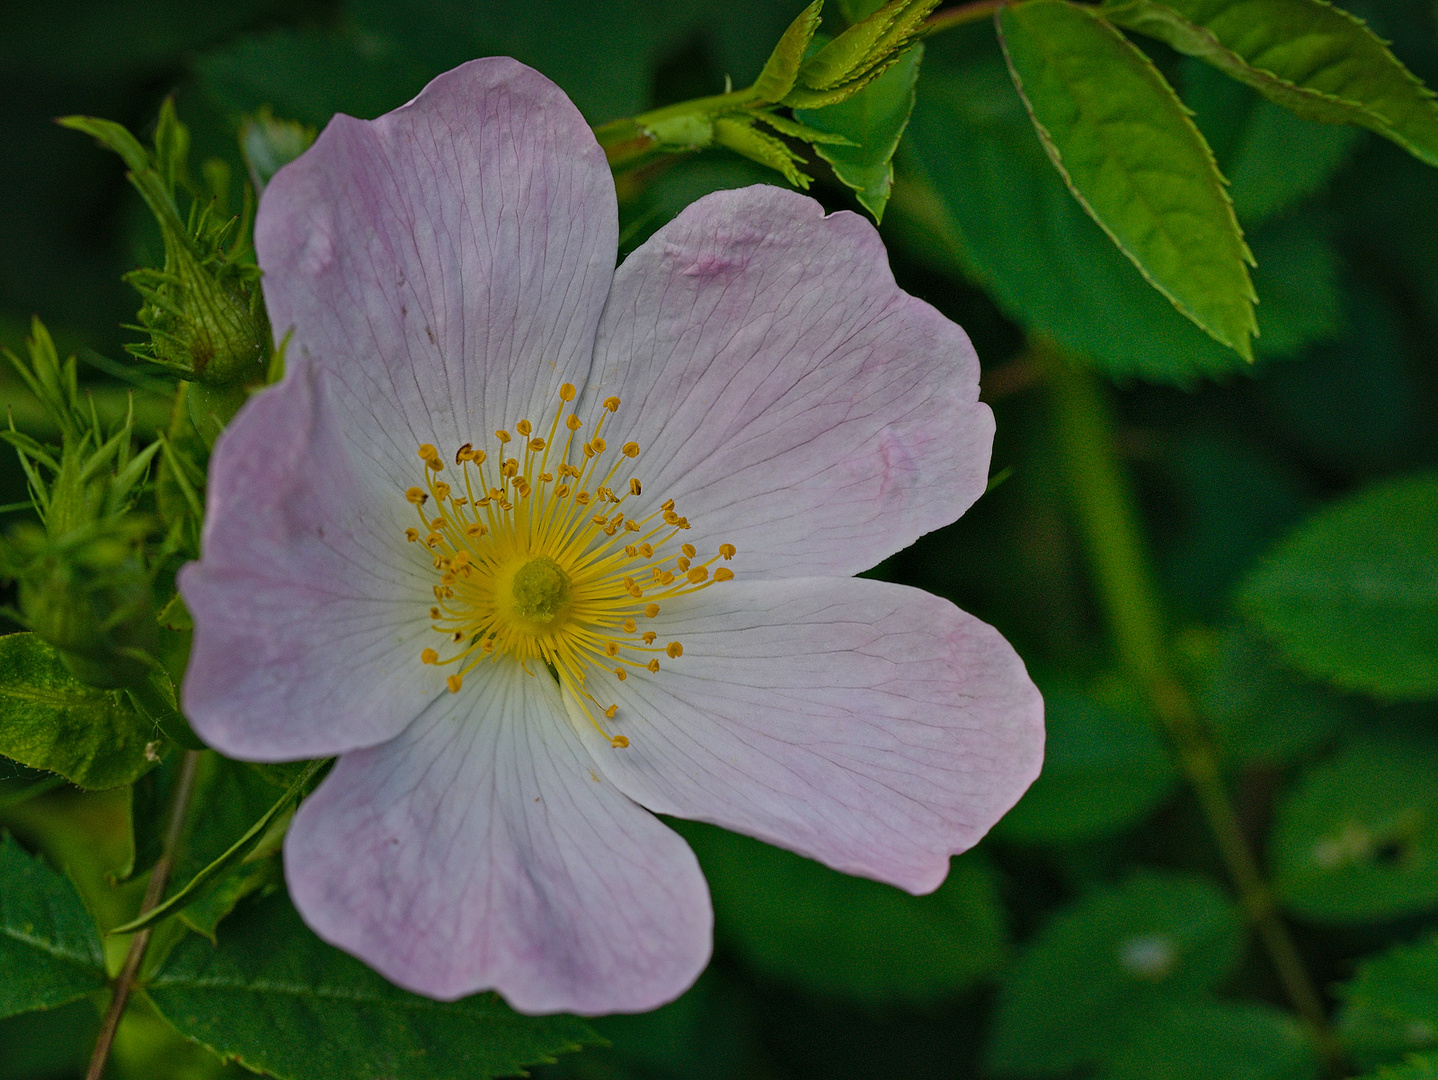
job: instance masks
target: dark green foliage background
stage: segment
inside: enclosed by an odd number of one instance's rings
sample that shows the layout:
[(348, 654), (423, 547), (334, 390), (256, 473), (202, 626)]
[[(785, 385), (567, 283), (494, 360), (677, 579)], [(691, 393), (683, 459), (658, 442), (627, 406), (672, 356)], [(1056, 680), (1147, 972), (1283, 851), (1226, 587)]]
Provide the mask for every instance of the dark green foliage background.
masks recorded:
[[(1075, 203), (1042, 153), (986, 21), (929, 39), (883, 231), (899, 282), (961, 323), (975, 340), (999, 426), (993, 468), (1007, 478), (966, 515), (873, 571), (949, 598), (997, 626), (1019, 649), (1049, 701), (1049, 767), (1021, 805), (926, 899), (849, 878), (712, 828), (683, 825), (710, 876), (718, 919), (715, 961), (689, 995), (651, 1015), (594, 1020), (609, 1044), (566, 1056), (539, 1075), (591, 1080), (782, 1080), (1001, 1075), (1317, 1080), (1320, 1064), (1237, 908), (1201, 814), (1139, 689), (1120, 671), (1069, 501), (1042, 374), (1024, 351), (1029, 331), (1047, 335), (1103, 373), (1173, 632), (1176, 662), (1213, 737), (1226, 783), (1336, 1026), (1347, 1072), (1389, 1066), (1393, 1080), (1438, 1074), (1409, 1056), (1438, 1043), (1438, 520), (1438, 173), (1372, 133), (1302, 122), (1196, 62), (1144, 40), (1213, 145), (1255, 255), (1260, 334), (1252, 367), (1204, 335), (1154, 292)], [(50, 121), (72, 112), (104, 116), (147, 136), (166, 94), (193, 132), (194, 156), (229, 161), (238, 209), (237, 119), (267, 104), (277, 116), (321, 126), (337, 109), (370, 118), (407, 100), (432, 76), (474, 55), (511, 54), (554, 77), (595, 124), (751, 80), (801, 3), (778, 0), (10, 0), (0, 11), (0, 343), (18, 350), (32, 313), (46, 320), (64, 351), (120, 357), (138, 301), (120, 274), (158, 259), (158, 234), (114, 155)], [(124, 798), (56, 791), (19, 803), (40, 774), (0, 758), (0, 857), (32, 877), (48, 863), (66, 870), (102, 927), (134, 912), (134, 887), (106, 881), (156, 856), (143, 831), (166, 781), (162, 767)], [(208, 1046), (234, 1054), (233, 1034), (182, 1021), (185, 980), (221, 970), (237, 1003), (269, 935), (305, 935), (280, 895), (243, 901), (217, 939), (172, 924), (151, 984), (115, 1050), (114, 1077), (248, 1076), (177, 1036), (161, 1013)], [(98, 969), (47, 954), (58, 1009), (0, 1020), (0, 1080), (78, 1077), (95, 1032)], [(721, 150), (667, 160), (626, 190), (622, 225), (629, 248), (703, 192), (780, 178)], [(482, 1040), (494, 1019), (484, 1002), (422, 1022), (365, 1076), (488, 1076), (484, 1047), (457, 1045), (450, 1062), (404, 1063), (426, 1037)], [(1433, 0), (1351, 0), (1414, 73), (1438, 86), (1438, 37)], [(240, 792), (207, 842), (222, 852), (287, 784), (238, 773), (211, 786)], [(54, 437), (7, 368), (0, 397), (37, 438)], [(296, 1076), (342, 1076), (322, 1053), (305, 1074), (291, 1057), (242, 1052), (245, 1062)], [(19, 906), (0, 895), (0, 959), (22, 953)], [(1407, 583), (1401, 596), (1356, 602), (1348, 585), (1367, 574)], [(0, 504), (24, 499), (24, 479), (10, 453), (0, 454)], [(818, 161), (815, 195), (836, 210), (858, 206)], [(164, 404), (140, 395), (136, 415), (146, 434), (164, 422)], [(589, 1036), (557, 1019), (554, 1038), (518, 1061)], [(69, 929), (79, 909), (70, 886), (50, 875)], [(261, 1004), (243, 999), (244, 1031), (267, 1033)], [(90, 370), (96, 400), (118, 401), (120, 385)], [(196, 923), (209, 932), (234, 901), (221, 896)], [(375, 1028), (362, 1006), (334, 1031)]]

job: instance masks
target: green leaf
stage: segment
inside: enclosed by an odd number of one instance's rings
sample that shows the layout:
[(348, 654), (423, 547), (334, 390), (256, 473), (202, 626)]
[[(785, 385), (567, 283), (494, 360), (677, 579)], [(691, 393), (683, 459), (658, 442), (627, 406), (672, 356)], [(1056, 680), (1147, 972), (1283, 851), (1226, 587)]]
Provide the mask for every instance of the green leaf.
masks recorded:
[(1381, 1067), (1376, 1073), (1369, 1074), (1359, 1080), (1438, 1080), (1438, 1055), (1415, 1055), (1401, 1065)]
[(154, 766), (161, 737), (152, 724), (133, 710), (122, 693), (95, 689), (74, 679), (55, 650), (27, 632), (0, 637), (0, 753), (34, 768), (57, 772), (82, 788), (103, 789), (130, 783)]
[(1307, 918), (1327, 922), (1358, 923), (1422, 912), (1438, 905), (1438, 754), (1426, 742), (1364, 741), (1309, 771), (1279, 807), (1270, 846), (1275, 891), (1291, 910)]
[[(225, 898), (226, 902), (210, 910), (222, 917), (249, 891), (267, 878), (267, 874), (250, 872), (236, 877), (230, 874), (257, 849), (271, 827), (302, 793), (323, 767), (328, 764), (328, 760), (311, 762), (295, 779), (286, 791), (235, 840), (233, 844), (192, 876), (181, 888), (143, 916), (108, 932), (112, 934), (132, 933), (158, 922), (172, 914), (185, 910), (208, 895), (229, 875), (231, 883), (238, 883), (243, 887), (228, 889)], [(194, 928), (213, 938), (218, 917)], [(217, 800), (208, 802), (207, 806), (217, 805)], [(192, 840), (191, 847), (201, 847)]]
[(1107, 1068), (1099, 1072), (1100, 1080), (1191, 1080), (1202, 1077), (1208, 1080), (1317, 1080), (1321, 1069), (1311, 1041), (1295, 1018), (1266, 1004), (1205, 1001), (1168, 1009), (1136, 1030), (1135, 1036), (1113, 1051)]
[(1400, 946), (1361, 962), (1353, 979), (1337, 989), (1346, 1004), (1338, 1023), (1338, 1035), (1357, 1062), (1375, 1065), (1378, 1060), (1395, 1058), (1405, 1052), (1438, 1047), (1438, 933), (1414, 943)]
[[(1151, 287), (1073, 198), (1042, 149), (1029, 118), (995, 49), (993, 55), (954, 69), (941, 67), (931, 49), (918, 90), (915, 111), (897, 158), (903, 172), (890, 204), (885, 224), (910, 253), (943, 272), (977, 280), (1005, 312), (1026, 329), (1051, 336), (1070, 352), (1086, 357), (1107, 376), (1189, 386), (1200, 376), (1222, 377), (1247, 367), (1238, 355), (1206, 335)], [(1258, 351), (1267, 354), (1270, 340), (1293, 348), (1313, 327), (1331, 324), (1337, 307), (1335, 275), (1313, 256), (1314, 239), (1292, 244), (1270, 226), (1248, 238), (1260, 262), (1253, 275), (1260, 294)]]
[(284, 1080), (393, 1080), (447, 1080), (507, 1076), (595, 1040), (586, 1024), (569, 1016), (526, 1017), (516, 1014), (491, 992), (450, 1003), (438, 1002), (399, 990), (359, 961), (320, 941), (305, 927), (284, 895), (248, 904), (223, 924), (217, 949), (201, 936), (189, 935), (175, 947), (144, 983), (151, 1000), (180, 1032), (223, 1057)]
[(1112, 832), (1141, 819), (1171, 792), (1178, 778), (1162, 742), (1134, 702), (1102, 701), (1071, 686), (1044, 686), (1046, 739), (1044, 770), (1018, 803), (994, 828), (997, 836), (1022, 842), (1062, 843)]
[(879, 222), (888, 201), (893, 178), (892, 159), (912, 112), (923, 49), (918, 44), (904, 53), (894, 65), (844, 102), (817, 110), (798, 110), (795, 117), (812, 128), (847, 139), (852, 145), (815, 143), (814, 150), (833, 167), (836, 178), (855, 191), (858, 200)]
[(1273, 637), (1290, 661), (1345, 688), (1389, 698), (1424, 698), (1438, 696), (1438, 474), (1426, 473), (1382, 484), (1321, 511), (1279, 545), (1241, 587), (1238, 597), (1242, 609)]
[(1426, 163), (1438, 166), (1438, 106), (1433, 95), (1358, 18), (1322, 0), (1106, 0), (1101, 13), (1118, 25), (1159, 38), (1180, 52), (1199, 57), (1254, 88), (1278, 104), (1307, 119), (1363, 126), (1387, 137)]
[(1081, 1064), (1103, 1061), (1117, 1043), (1172, 1003), (1197, 998), (1224, 978), (1238, 958), (1244, 932), (1239, 911), (1211, 882), (1199, 878), (1142, 873), (1122, 884), (1096, 892), (1053, 919), (1032, 940), (1003, 980), (987, 1061), (993, 1071), (1030, 1075), (1065, 1071)]
[(671, 822), (694, 847), (709, 881), (716, 913), (716, 932), (759, 970), (816, 993), (875, 1003), (894, 1000), (924, 1001), (962, 988), (1001, 964), (1006, 952), (1005, 926), (992, 874), (982, 857), (970, 853), (954, 860), (947, 881), (934, 893), (918, 898), (891, 886), (839, 873), (803, 857), (715, 827), (686, 822)]
[(1182, 642), (1190, 664), (1195, 701), (1208, 724), (1219, 753), (1226, 763), (1271, 765), (1288, 761), (1323, 744), (1338, 731), (1344, 720), (1344, 708), (1328, 693), (1280, 664), (1269, 645), (1240, 627), (1230, 627), (1218, 633), (1191, 632)]
[(95, 926), (73, 885), (39, 859), (30, 857), (6, 834), (0, 834), (0, 973), (0, 1017), (60, 1006), (103, 988), (106, 983), (104, 955)]
[(1252, 359), (1250, 338), (1258, 329), (1253, 310), (1256, 296), (1244, 262), (1252, 262), (1213, 155), (1179, 98), (1147, 57), (1090, 8), (1058, 0), (1031, 0), (1001, 8), (998, 18), (1006, 59), (1048, 154), (1078, 200), (1147, 279), (1197, 325), (1247, 359)]

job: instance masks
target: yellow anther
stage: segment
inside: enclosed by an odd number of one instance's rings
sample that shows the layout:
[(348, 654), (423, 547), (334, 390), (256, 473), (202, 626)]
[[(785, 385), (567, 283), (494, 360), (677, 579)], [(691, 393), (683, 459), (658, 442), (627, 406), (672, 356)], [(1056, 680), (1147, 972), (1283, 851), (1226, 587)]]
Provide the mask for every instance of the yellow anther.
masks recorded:
[(637, 496), (641, 494), (642, 488), (641, 482), (636, 478), (631, 478), (629, 481), (629, 488), (630, 494)]
[(732, 559), (736, 553), (736, 549), (734, 545), (727, 543), (719, 545), (719, 554), (726, 560)]
[(432, 548), (442, 540), (442, 537), (436, 533), (432, 532), (426, 536), (424, 543), (429, 547)]
[(570, 414), (564, 422), (569, 431), (577, 431), (582, 427), (582, 423), (576, 414)]
[(652, 603), (645, 607), (645, 616), (651, 618), (656, 617), (660, 612), (660, 608), (658, 604)]
[(567, 497), (570, 492), (570, 486), (567, 484), (558, 484), (555, 490), (555, 496), (561, 499)]
[(406, 500), (415, 505), (422, 505), (428, 500), (428, 494), (419, 487), (409, 487), (406, 492)]
[(647, 543), (643, 543), (637, 546), (639, 553), (642, 557), (647, 559), (653, 557), (653, 546)]
[(627, 748), (629, 745), (629, 740), (624, 735), (616, 735), (611, 738), (611, 743), (614, 748), (618, 749)]
[(459, 643), (463, 641), (465, 636), (463, 631), (457, 630), (451, 634), (451, 640), (455, 643)]
[(412, 527), (406, 529), (405, 533), (406, 537), (409, 542), (416, 542), (419, 538), (419, 534), (417, 529)]
[(665, 523), (672, 525), (678, 525), (681, 519), (673, 510), (665, 510), (662, 516)]
[(471, 443), (465, 443), (456, 451), (455, 458), (455, 462), (457, 466), (461, 465), (473, 458), (473, 451)]
[(708, 576), (708, 570), (703, 566), (698, 566), (689, 570), (686, 576), (688, 581), (692, 584), (698, 584), (706, 580)]
[(695, 557), (697, 553), (697, 549), (692, 545), (687, 543), (680, 546), (682, 554), (691, 559)]
[(546, 483), (553, 481), (554, 477), (552, 473), (545, 472), (540, 474), (539, 480)]
[(638, 548), (633, 545), (627, 545), (624, 549), (626, 555), (630, 558), (636, 558), (638, 555)]
[(585, 442), (582, 447), (583, 452), (586, 458), (592, 458), (597, 454), (591, 442)]
[(589, 491), (580, 491), (575, 496), (575, 502), (582, 506), (587, 506), (591, 501), (591, 497)]
[(437, 456), (430, 458), (425, 461), (425, 467), (437, 473), (443, 470), (445, 466), (442, 460)]
[(434, 485), (434, 492), (436, 497), (441, 500), (447, 499), (451, 490), (448, 484), (437, 481)]
[(617, 712), (617, 704), (612, 704), (604, 710), (604, 714), (607, 719), (613, 719)]
[(627, 672), (622, 668), (614, 668), (614, 673), (620, 681), (625, 681), (627, 678)]
[(675, 503), (672, 498), (664, 501), (661, 505), (661, 510), (671, 512), (675, 510)]
[(658, 635), (652, 631), (646, 631), (641, 637), (642, 641), (647, 645), (652, 645)]
[(451, 565), (457, 568), (462, 567), (471, 562), (471, 553), (467, 550), (459, 550), (451, 561)]
[(610, 641), (605, 644), (605, 650), (606, 654), (612, 657), (617, 655), (619, 651), (619, 647), (617, 643), (613, 641)]
[(441, 610), (437, 607), (431, 607), (430, 612), (430, 618), (436, 620), (441, 617)]
[(622, 624), (622, 628), (629, 633), (633, 633), (637, 631), (637, 622), (632, 618), (626, 618)]
[(515, 487), (521, 497), (527, 498), (532, 490), (529, 481), (523, 477), (520, 477), (515, 480)]
[(477, 451), (472, 451), (470, 459), (477, 465), (483, 465), (487, 460), (487, 454), (482, 450), (475, 450)]
[(676, 568), (681, 572), (688, 571), (690, 564), (690, 560), (684, 557), (680, 557), (675, 559)]
[(628, 576), (622, 577), (622, 583), (627, 590), (631, 590), (637, 586), (633, 578)]
[(451, 693), (458, 693), (462, 686), (462, 676), (456, 673), (447, 676), (446, 683)]
[(625, 521), (624, 527), (626, 531), (637, 532), (641, 531), (641, 527), (639, 523), (631, 519)]
[(543, 451), (547, 444), (543, 438), (536, 437), (529, 440), (528, 446), (529, 450), (536, 452)]
[(419, 457), (423, 460), (427, 461), (437, 456), (438, 452), (435, 446), (426, 443), (420, 445), (417, 452)]
[(421, 663), (431, 665), (438, 662), (438, 654), (433, 648), (425, 648), (420, 655)]
[(501, 467), (501, 472), (504, 477), (509, 478), (513, 478), (518, 474), (519, 468), (519, 462), (515, 458), (511, 458), (504, 461)]
[(560, 386), (559, 395), (562, 400), (567, 402), (575, 399), (577, 392), (576, 388), (573, 384), (565, 383)]
[(442, 529), (445, 523), (445, 518), (443, 516), (432, 519), (429, 523), (431, 530), (437, 530)]
[(638, 456), (640, 449), (638, 442), (631, 441), (624, 444), (621, 449), (621, 453), (628, 458), (634, 458)]
[(677, 641), (673, 641), (668, 643), (665, 649), (666, 654), (671, 658), (677, 658), (683, 655), (683, 647), (681, 643)]
[(728, 569), (722, 567), (715, 570), (713, 576), (715, 581), (727, 581), (734, 579), (734, 572)]
[(495, 431), (495, 436), (501, 444), (506, 444), (511, 441), (511, 436), (509, 432), (501, 429)]
[(646, 666), (651, 673), (657, 673), (660, 669), (660, 661), (656, 658), (650, 660)]
[(592, 447), (596, 454), (604, 452), (607, 448), (607, 442), (601, 437), (596, 435), (591, 440), (589, 445)]
[(477, 539), (484, 536), (488, 531), (487, 527), (482, 523), (475, 522), (469, 525), (465, 529), (465, 534), (471, 538)]
[(601, 526), (607, 524), (608, 520), (607, 515), (603, 513), (594, 515), (591, 519), (591, 521), (594, 525)]
[(527, 419), (522, 419), (516, 423), (516, 431), (522, 436), (527, 437), (531, 435), (533, 430), (532, 426)]
[(603, 407), (611, 413), (616, 412), (622, 402), (618, 397), (611, 396), (603, 401)]

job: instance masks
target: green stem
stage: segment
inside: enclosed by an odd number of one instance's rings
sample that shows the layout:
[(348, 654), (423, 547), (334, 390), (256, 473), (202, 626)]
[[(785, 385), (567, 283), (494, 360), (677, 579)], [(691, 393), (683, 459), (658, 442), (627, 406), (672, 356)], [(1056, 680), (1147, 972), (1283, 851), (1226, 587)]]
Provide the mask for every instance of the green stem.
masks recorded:
[[(162, 854), (153, 867), (140, 910), (141, 916), (160, 903), (175, 860), (194, 789), (194, 784), (202, 751), (188, 750), (183, 755), (163, 841)], [(103, 1073), (134, 982), (139, 972), (152, 931), (147, 927), (132, 938), (123, 968), (116, 980), (110, 1004), (103, 1021), (86, 1074), (86, 1080), (100, 1080)]]
[(1293, 1008), (1307, 1021), (1320, 1048), (1333, 1062), (1341, 1055), (1329, 1031), (1324, 1006), (1284, 922), (1229, 797), (1215, 751), (1190, 696), (1172, 671), (1157, 587), (1149, 567), (1131, 491), (1116, 452), (1112, 420), (1097, 380), (1049, 345), (1035, 342), (1033, 352), (1044, 364), (1053, 405), (1055, 432), (1074, 498), (1076, 515), (1100, 600), (1111, 624), (1119, 657), (1140, 684), (1173, 743), (1179, 765), (1195, 791), (1241, 903), (1266, 950)]
[(1007, 0), (976, 0), (973, 2), (935, 12), (925, 20), (925, 34), (930, 35), (958, 26), (982, 20), (992, 16)]

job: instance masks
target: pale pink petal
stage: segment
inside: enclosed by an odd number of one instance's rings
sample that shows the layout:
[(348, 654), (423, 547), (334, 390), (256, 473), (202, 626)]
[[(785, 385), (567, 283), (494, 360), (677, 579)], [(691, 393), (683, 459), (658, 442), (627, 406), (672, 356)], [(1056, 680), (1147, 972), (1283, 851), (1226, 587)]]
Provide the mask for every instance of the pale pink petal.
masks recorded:
[(256, 246), (269, 314), (278, 340), (291, 333), (287, 353), (311, 358), (336, 376), (335, 389), (353, 438), (394, 483), (404, 486), (418, 478), (416, 446), (430, 442), (444, 455), (524, 416), (538, 421), (563, 381), (581, 383), (589, 366), (595, 329), (612, 278), (617, 236), (616, 196), (606, 159), (577, 109), (551, 81), (510, 59), (492, 58), (467, 63), (433, 80), (413, 102), (372, 122), (337, 115), (308, 152), (278, 173), (264, 191), (256, 226)]
[(383, 741), (396, 735), (444, 688), (442, 676), (418, 663), (419, 652), (433, 640), (426, 603), (435, 578), (425, 548), (405, 542), (404, 527), (418, 523), (411, 508), (386, 480), (355, 465), (324, 385), (329, 376), (299, 360), (283, 383), (253, 398), (218, 440), (211, 461), (203, 561), (185, 566), (178, 581), (196, 628), (182, 695), (185, 712), (202, 738), (232, 757), (274, 761), (324, 756)]
[(590, 725), (575, 723), (604, 772), (625, 793), (656, 812), (712, 822), (810, 856), (845, 872), (883, 880), (917, 893), (933, 889), (944, 879), (950, 855), (971, 847), (1014, 804), (1040, 770), (1043, 743), (1042, 702), (1019, 657), (995, 630), (943, 600), (907, 587), (866, 580), (796, 579), (758, 583), (724, 582), (685, 603), (671, 602), (651, 626), (666, 640), (682, 641), (683, 657), (661, 660), (662, 669), (593, 687), (619, 705), (608, 729), (629, 739), (628, 748), (614, 749)]
[(630, 256), (618, 270), (600, 329), (588, 402), (618, 395), (623, 405), (609, 428), (610, 441), (637, 440), (643, 449), (635, 468), (650, 503), (673, 497), (693, 528), (686, 538), (706, 552), (725, 540), (740, 548), (736, 571), (767, 576), (844, 575), (867, 569), (923, 534), (955, 520), (985, 489), (993, 430), (992, 413), (977, 401), (978, 361), (962, 329), (895, 285), (879, 235), (867, 221), (846, 211), (827, 217), (814, 200), (779, 188), (757, 186), (712, 194), (691, 205)]
[(446, 695), (390, 744), (344, 756), (294, 818), (285, 846), (286, 879), (298, 908), (318, 935), (361, 958), (397, 984), (445, 1000), (492, 987), (519, 1011), (595, 1013), (648, 1010), (677, 996), (698, 976), (709, 958), (712, 912), (698, 863), (681, 839), (621, 793), (598, 771), (565, 718), (556, 683), (543, 667), (533, 676), (509, 661), (477, 668), (458, 695)]

